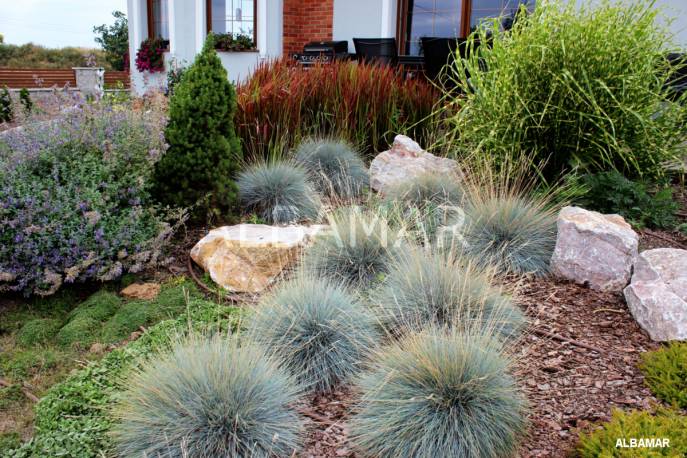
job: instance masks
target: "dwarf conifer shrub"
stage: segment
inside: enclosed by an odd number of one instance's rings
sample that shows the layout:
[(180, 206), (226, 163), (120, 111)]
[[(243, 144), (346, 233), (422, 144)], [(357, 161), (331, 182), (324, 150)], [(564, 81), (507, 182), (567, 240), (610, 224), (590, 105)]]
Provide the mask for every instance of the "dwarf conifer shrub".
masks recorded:
[(363, 210), (357, 207), (347, 207), (329, 215), (330, 230), (316, 238), (315, 242), (307, 250), (303, 261), (306, 268), (316, 275), (321, 275), (353, 287), (367, 288), (384, 277), (390, 268), (391, 261), (397, 257), (403, 245), (397, 229), (389, 226), (384, 216), (371, 211)]
[(13, 113), (12, 100), (8, 88), (5, 86), (0, 93), (0, 122), (11, 122), (13, 119)]
[(381, 350), (373, 362), (369, 371), (359, 378), (357, 386), (361, 393), (359, 407), (350, 421), (352, 443), (360, 456), (379, 457), (508, 457), (514, 455), (519, 441), (525, 432), (526, 402), (516, 380), (510, 373), (510, 360), (502, 351), (499, 343), (487, 336), (477, 336), (431, 328), (419, 334), (411, 334), (405, 339)]
[(294, 151), (295, 160), (306, 169), (319, 192), (330, 197), (337, 197), (343, 199), (349, 199), (359, 196), (369, 184), (369, 177), (363, 161), (356, 150), (348, 143), (344, 141), (328, 140), (319, 140), (309, 139), (301, 143)]
[(254, 213), (269, 224), (284, 224), (305, 221), (316, 221), (320, 208), (320, 200), (308, 180), (306, 171), (299, 166), (285, 162), (257, 163), (240, 173), (238, 180), (239, 192), (242, 210)]
[(144, 365), (144, 369), (129, 376), (129, 387), (123, 394), (115, 412), (120, 421), (115, 427), (114, 435), (120, 456), (168, 456), (196, 458), (215, 456), (249, 456), (258, 457), (291, 456), (298, 447), (303, 424), (293, 406), (300, 393), (296, 382), (259, 348), (246, 342), (239, 343), (218, 337), (202, 340), (198, 338), (176, 345), (169, 354), (153, 359)]
[(33, 109), (33, 102), (31, 99), (29, 91), (25, 88), (22, 88), (19, 93), (19, 99), (24, 111), (25, 115), (29, 115)]
[(255, 340), (274, 351), (301, 382), (317, 391), (328, 391), (357, 372), (362, 361), (375, 345), (377, 338), (373, 316), (361, 305), (352, 292), (330, 280), (301, 276), (281, 286), (272, 296), (265, 299), (256, 312), (249, 327), (249, 333)]
[(432, 253), (414, 249), (407, 252), (394, 262), (382, 285), (371, 294), (371, 301), (377, 311), (381, 323), (392, 333), (399, 333), (409, 329), (416, 330), (433, 325), (452, 327), (463, 331), (486, 332), (506, 338), (515, 336), (525, 324), (525, 318), (504, 288), (497, 285), (491, 273), (478, 268), (475, 264), (448, 253)]
[(687, 408), (687, 343), (681, 342), (671, 342), (668, 346), (655, 351), (642, 354), (642, 361), (641, 368), (645, 378), (645, 382), (654, 394), (661, 399), (682, 409)]
[(174, 90), (169, 107), (169, 121), (164, 135), (169, 145), (167, 153), (155, 166), (155, 193), (161, 202), (175, 206), (191, 206), (208, 197), (203, 205), (208, 212), (225, 211), (235, 204), (237, 192), (233, 179), (242, 155), (240, 143), (234, 131), (234, 114), (236, 110), (236, 92), (214, 48), (212, 34), (207, 39), (203, 49)]
[(671, 50), (670, 35), (660, 19), (661, 12), (652, 0), (639, 0), (631, 2), (592, 1), (578, 2), (556, 0), (538, 3), (531, 15), (520, 14), (511, 31), (501, 31), (498, 26), (480, 29), (469, 38), (466, 48), (471, 50), (467, 59), (455, 59), (452, 78), (465, 96), (459, 103), (461, 109), (449, 115), (455, 140), (451, 145), (457, 151), (467, 154), (475, 153), (502, 158), (534, 154), (536, 164), (545, 161), (544, 176), (550, 180), (575, 167), (591, 172), (617, 170), (629, 176), (661, 175), (663, 162), (676, 158), (683, 151), (684, 129), (687, 107), (674, 99), (667, 82), (674, 78), (679, 66), (671, 68), (665, 54)]

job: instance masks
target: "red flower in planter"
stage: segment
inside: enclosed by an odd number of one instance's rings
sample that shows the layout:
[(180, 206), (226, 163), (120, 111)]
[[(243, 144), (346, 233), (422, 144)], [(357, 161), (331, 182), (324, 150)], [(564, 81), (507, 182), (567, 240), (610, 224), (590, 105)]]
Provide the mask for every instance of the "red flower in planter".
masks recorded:
[(149, 38), (143, 41), (136, 55), (136, 61), (135, 61), (137, 70), (141, 72), (148, 71), (152, 73), (164, 71), (164, 53), (168, 45), (168, 41), (158, 37), (159, 38)]

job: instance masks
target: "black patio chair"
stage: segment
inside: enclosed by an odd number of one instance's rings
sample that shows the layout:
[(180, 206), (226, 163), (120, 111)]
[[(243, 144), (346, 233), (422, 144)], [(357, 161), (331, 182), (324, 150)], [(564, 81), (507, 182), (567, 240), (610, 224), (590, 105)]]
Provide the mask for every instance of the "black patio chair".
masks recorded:
[(396, 65), (398, 60), (398, 53), (395, 38), (353, 38), (356, 53), (358, 60), (379, 63), (385, 65)]
[(673, 100), (677, 100), (681, 97), (683, 93), (687, 92), (687, 54), (683, 53), (671, 53), (667, 55), (667, 59), (672, 68), (673, 73), (671, 74), (669, 79), (666, 81), (666, 85), (670, 92), (670, 95)]
[(424, 57), (424, 68), (426, 76), (431, 80), (445, 84), (449, 84), (450, 78), (444, 77), (445, 73), (445, 66), (452, 65), (455, 60), (456, 52), (460, 42), (465, 40), (454, 38), (426, 37), (421, 37), (421, 44)]

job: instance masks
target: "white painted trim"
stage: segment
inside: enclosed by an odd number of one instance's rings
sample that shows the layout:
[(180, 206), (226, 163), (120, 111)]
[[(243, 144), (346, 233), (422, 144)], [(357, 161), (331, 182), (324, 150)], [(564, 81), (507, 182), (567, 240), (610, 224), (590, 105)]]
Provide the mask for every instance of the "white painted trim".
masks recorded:
[(170, 53), (173, 57), (177, 54), (178, 44), (177, 46), (176, 19), (175, 9), (176, 0), (168, 0), (167, 5), (168, 19), (167, 17), (168, 24), (170, 45), (169, 46)]
[(206, 0), (195, 0), (195, 46), (196, 52), (201, 52), (205, 39), (206, 35), (207, 25)]
[(391, 24), (392, 20), (391, 13), (392, 10), (391, 3), (392, 0), (381, 0), (382, 4), (381, 17), (381, 35), (379, 36), (386, 38), (395, 36), (395, 32), (391, 32)]
[(265, 58), (267, 51), (267, 23), (268, 23), (267, 19), (268, 15), (267, 0), (257, 0), (257, 11), (258, 15), (257, 20), (257, 41), (256, 45), (260, 54), (260, 58)]

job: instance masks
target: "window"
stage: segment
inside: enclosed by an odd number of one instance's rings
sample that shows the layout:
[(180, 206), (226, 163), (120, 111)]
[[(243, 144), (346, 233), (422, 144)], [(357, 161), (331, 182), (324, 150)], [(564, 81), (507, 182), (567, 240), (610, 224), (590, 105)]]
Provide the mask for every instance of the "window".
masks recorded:
[(241, 35), (246, 35), (256, 42), (255, 34), (256, 26), (256, 0), (207, 0), (208, 24), (208, 30), (218, 34), (223, 33), (229, 33), (234, 36)]
[(513, 16), (521, 4), (527, 5), (530, 10), (534, 7), (535, 0), (399, 0), (398, 33), (401, 54), (420, 55), (420, 37), (464, 37), (468, 35), (471, 29), (488, 19), (502, 16), (506, 19)]
[(148, 12), (148, 34), (149, 38), (162, 38), (169, 41), (168, 5), (168, 0), (147, 0)]

